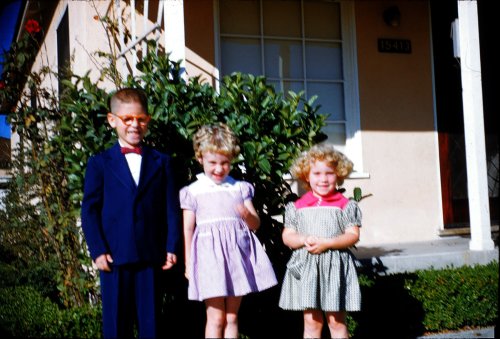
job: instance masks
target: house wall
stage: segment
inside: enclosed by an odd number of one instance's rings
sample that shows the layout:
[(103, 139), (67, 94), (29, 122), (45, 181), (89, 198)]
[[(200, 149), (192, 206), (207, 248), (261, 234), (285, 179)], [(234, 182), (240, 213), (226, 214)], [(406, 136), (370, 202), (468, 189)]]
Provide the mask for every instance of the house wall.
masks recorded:
[[(39, 69), (44, 66), (49, 66), (52, 70), (57, 70), (57, 30), (64, 14), (68, 10), (70, 53), (72, 58), (72, 71), (76, 74), (83, 76), (90, 70), (90, 74), (91, 78), (96, 80), (100, 73), (98, 69), (105, 67), (108, 60), (99, 57), (95, 55), (96, 50), (108, 53), (113, 53), (109, 45), (105, 30), (103, 24), (99, 21), (99, 17), (103, 17), (109, 15), (109, 10), (112, 5), (112, 1), (94, 1), (92, 6), (89, 2), (83, 1), (60, 1), (55, 11), (50, 25), (48, 29), (45, 33), (45, 37), (42, 48), (33, 66), (33, 69)], [(108, 81), (107, 86), (112, 89), (112, 83)], [(52, 80), (48, 78), (47, 81)]]
[[(403, 1), (399, 2), (371, 1), (357, 1), (355, 5), (360, 103), (364, 170), (369, 174), (369, 178), (347, 180), (345, 185), (349, 193), (355, 185), (361, 187), (364, 193), (373, 195), (361, 201), (364, 219), (360, 247), (386, 243), (422, 241), (436, 239), (442, 224), (442, 218), (437, 139), (434, 114), (429, 9), (427, 1)], [(378, 53), (377, 38), (409, 39), (412, 46), (412, 54)], [(382, 12), (395, 3), (401, 11), (401, 23), (399, 27), (388, 27), (382, 19)]]
[[(68, 3), (70, 46), (70, 52), (74, 59), (72, 65), (72, 69), (75, 74), (84, 75), (87, 71), (92, 70), (91, 76), (96, 79), (98, 75), (97, 67), (103, 67), (103, 60), (99, 60), (93, 53), (97, 51), (111, 52), (103, 25), (99, 20), (97, 16), (105, 16), (109, 8), (113, 4), (109, 1), (93, 1), (94, 7), (90, 6), (86, 2), (78, 1), (70, 1)], [(60, 18), (63, 14), (61, 11), (58, 17)]]
[(184, 7), (185, 33), (186, 57), (186, 72), (189, 77), (199, 76), (203, 82), (206, 82), (216, 87), (216, 81), (219, 77), (218, 71), (215, 66), (216, 62), (214, 24), (215, 17), (214, 14), (214, 4), (212, 1), (184, 0)]
[[(347, 195), (351, 195), (352, 189), (357, 186), (361, 187), (364, 193), (373, 195), (361, 201), (364, 218), (360, 245), (369, 247), (388, 243), (436, 240), (442, 224), (441, 197), (439, 175), (438, 148), (434, 117), (430, 26), (428, 1), (355, 1), (356, 36), (360, 101), (360, 116), (364, 171), (368, 174), (368, 178), (348, 179), (345, 183)], [(61, 1), (45, 40), (49, 55), (45, 58), (52, 66), (56, 66), (56, 29), (65, 7), (69, 5), (70, 35), (71, 53), (75, 55), (73, 67), (75, 73), (82, 74), (96, 66), (89, 53), (99, 50), (106, 51), (109, 47), (103, 27), (94, 17), (97, 13), (86, 1)], [(214, 36), (214, 17), (212, 1), (185, 0), (186, 71), (190, 77), (201, 73), (211, 84), (218, 71), (214, 67), (216, 57), (216, 42)], [(379, 53), (377, 49), (377, 38), (397, 38), (411, 40), (412, 54)], [(401, 25), (395, 28), (386, 26), (382, 19), (383, 10), (395, 3), (399, 6), (401, 13)], [(96, 1), (98, 13), (105, 15), (111, 1)]]
[[(200, 76), (202, 80), (214, 85), (218, 74), (215, 65), (214, 21), (213, 10), (214, 6), (211, 1), (185, 0), (184, 5), (184, 16), (186, 66), (186, 74), (190, 77)], [(113, 3), (109, 1), (100, 1), (94, 2), (94, 6), (89, 6), (88, 2), (70, 1), (68, 5), (71, 23), (70, 27), (71, 53), (75, 55), (73, 70), (76, 74), (83, 74), (89, 70), (95, 70), (104, 60), (100, 60), (95, 56), (91, 57), (94, 51), (103, 51), (113, 54), (117, 53), (110, 48), (104, 27), (97, 19), (96, 14), (102, 17), (113, 12)], [(158, 7), (151, 2), (149, 12), (149, 21), (148, 28), (153, 26), (153, 21), (156, 21)], [(141, 13), (136, 13), (137, 36), (142, 36), (144, 31), (142, 23), (143, 19)], [(164, 35), (157, 32), (149, 35), (150, 39), (154, 37), (160, 44), (165, 45)], [(124, 8), (124, 16), (130, 23), (130, 7), (122, 3), (122, 11)], [(131, 53), (127, 53), (127, 59), (131, 62)], [(97, 77), (99, 73), (95, 71), (91, 74)], [(64, 6), (59, 6), (59, 11), (63, 10)], [(114, 86), (109, 82), (110, 87)]]
[(185, 0), (184, 4), (185, 34), (186, 46), (201, 57), (205, 59), (208, 63), (215, 64), (214, 20), (215, 19), (213, 13), (214, 4), (210, 1)]

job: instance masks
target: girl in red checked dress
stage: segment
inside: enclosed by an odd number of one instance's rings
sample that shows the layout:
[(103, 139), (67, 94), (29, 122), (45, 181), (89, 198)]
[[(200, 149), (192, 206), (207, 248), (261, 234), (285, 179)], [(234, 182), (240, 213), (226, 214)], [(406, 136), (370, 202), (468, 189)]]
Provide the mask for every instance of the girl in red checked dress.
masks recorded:
[(329, 144), (319, 144), (297, 158), (291, 169), (292, 174), (308, 188), (308, 192), (296, 201), (288, 204), (285, 209), (284, 229), (282, 234), (283, 242), (294, 251), (287, 265), (278, 306), (286, 310), (303, 311), (304, 321), (304, 338), (320, 338), (325, 315), (332, 338), (349, 338), (349, 333), (346, 324), (346, 311), (359, 311), (361, 306), (361, 294), (354, 260), (349, 248), (356, 244), (360, 238), (361, 212), (357, 203), (345, 197), (336, 189), (352, 171), (353, 163)]
[(202, 166), (204, 173), (197, 175), (197, 181), (183, 188), (180, 192), (181, 207), (183, 212), (186, 270), (186, 276), (189, 280), (188, 295), (189, 300), (205, 301), (206, 317), (205, 337), (210, 338), (238, 338), (238, 312), (243, 295), (264, 290), (277, 284), (273, 268), (263, 248), (253, 232), (260, 226), (260, 219), (252, 203), (254, 188), (250, 183), (236, 180), (229, 176), (232, 159), (240, 153), (237, 138), (225, 124), (203, 125), (195, 135), (193, 141), (195, 156)]

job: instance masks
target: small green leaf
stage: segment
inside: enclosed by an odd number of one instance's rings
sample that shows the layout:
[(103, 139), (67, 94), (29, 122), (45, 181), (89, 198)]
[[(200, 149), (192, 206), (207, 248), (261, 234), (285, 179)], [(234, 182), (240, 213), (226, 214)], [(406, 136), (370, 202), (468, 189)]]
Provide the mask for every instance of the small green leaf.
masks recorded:
[(362, 199), (362, 191), (360, 187), (355, 187), (353, 190), (354, 200), (358, 202)]

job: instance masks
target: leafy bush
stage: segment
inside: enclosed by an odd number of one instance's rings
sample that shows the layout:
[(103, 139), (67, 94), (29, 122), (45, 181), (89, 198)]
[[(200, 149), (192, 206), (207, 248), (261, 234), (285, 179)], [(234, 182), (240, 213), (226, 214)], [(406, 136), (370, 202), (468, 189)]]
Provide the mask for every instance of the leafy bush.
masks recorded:
[(425, 270), (415, 272), (415, 278), (407, 280), (405, 287), (411, 296), (422, 303), (424, 314), (423, 324), (428, 331), (435, 331), (457, 329), (468, 326), (483, 326), (495, 324), (498, 318), (498, 293), (499, 267), (497, 261), (484, 266), (466, 266), (459, 268), (450, 268), (442, 270)]
[[(442, 270), (424, 270), (413, 273), (404, 273), (385, 276), (369, 276), (364, 273), (360, 274), (363, 298), (362, 312), (349, 313), (348, 326), (353, 338), (367, 338), (381, 336), (406, 338), (420, 336), (426, 332), (452, 330), (468, 327), (494, 326), (498, 318), (498, 261), (484, 266), (453, 268)], [(0, 289), (0, 334), (4, 337), (24, 337), (97, 338), (101, 337), (101, 307), (84, 307), (59, 310), (57, 306), (31, 287), (10, 287)], [(279, 309), (276, 304), (280, 289), (272, 289), (260, 294), (251, 295), (243, 301), (241, 319), (242, 334), (251, 337), (262, 337), (268, 335), (279, 337), (300, 337), (302, 316), (299, 312), (290, 312)], [(203, 307), (196, 308), (191, 304), (180, 304), (171, 310), (172, 314), (164, 320), (169, 333), (186, 334), (186, 326), (194, 333), (203, 333), (204, 319)]]
[[(0, 212), (0, 253), (5, 254), (2, 258), (2, 270), (12, 273), (18, 273), (19, 278), (12, 275), (2, 282), (9, 286), (14, 282), (46, 289), (43, 295), (53, 297), (56, 302), (67, 307), (80, 306), (88, 302), (90, 294), (95, 296), (94, 276), (89, 269), (90, 262), (78, 225), (79, 205), (72, 174), (78, 170), (76, 162), (68, 162), (65, 157), (69, 154), (78, 154), (79, 144), (74, 135), (68, 134), (64, 124), (72, 116), (71, 112), (60, 108), (59, 94), (49, 83), (58, 77), (47, 67), (43, 67), (37, 72), (30, 72), (31, 63), (39, 49), (37, 31), (27, 30), (20, 40), (13, 44), (9, 53), (7, 53), (1, 78), (5, 85), (0, 90), (0, 99), (3, 111), (9, 112), (8, 120), (12, 128), (19, 136), (19, 143), (13, 150), (11, 173), (12, 179), (9, 183), (6, 196), (2, 198), (4, 207)], [(32, 274), (39, 267), (43, 268), (41, 281), (36, 279)]]
[(61, 312), (61, 316), (59, 320), (57, 337), (62, 338), (93, 338), (97, 339), (102, 337), (102, 311), (100, 306), (96, 306), (84, 305), (85, 306), (66, 309)]
[(351, 326), (355, 329), (353, 338), (392, 337), (408, 338), (422, 335), (427, 332), (435, 332), (460, 329), (466, 327), (494, 326), (498, 318), (498, 262), (493, 262), (487, 265), (468, 266), (436, 270), (432, 269), (418, 271), (410, 273), (402, 273), (387, 275), (379, 275), (361, 271), (360, 278), (362, 293), (362, 312), (351, 313), (350, 321), (356, 324)]
[(272, 217), (281, 214), (286, 203), (294, 198), (290, 186), (284, 178), (293, 159), (299, 152), (325, 137), (320, 131), (324, 124), (324, 116), (316, 114), (319, 107), (314, 106), (314, 98), (306, 102), (302, 93), (289, 92), (286, 96), (277, 92), (272, 85), (267, 84), (266, 78), (237, 73), (224, 77), (218, 94), (210, 85), (200, 83), (198, 78), (192, 78), (187, 82), (183, 82), (178, 63), (172, 62), (163, 56), (150, 54), (137, 66), (142, 75), (128, 80), (127, 86), (144, 88), (150, 98), (149, 107), (153, 120), (146, 143), (174, 155), (179, 165), (178, 180), (181, 186), (187, 184), (195, 179), (195, 175), (201, 171), (201, 167), (194, 158), (191, 138), (201, 125), (218, 121), (223, 122), (233, 129), (240, 141), (241, 155), (233, 165), (232, 176), (251, 182), (255, 187), (254, 205), (259, 212), (262, 226), (257, 234), (266, 247), (267, 253), (278, 269), (283, 267), (288, 253), (281, 240), (281, 224)]
[(52, 329), (57, 328), (60, 312), (57, 306), (47, 298), (42, 296), (35, 288), (26, 286), (1, 288), (0, 290), (0, 326), (3, 333), (10, 337), (16, 337), (33, 338), (42, 337), (49, 338), (54, 336)]
[[(15, 180), (11, 181), (0, 216), (0, 252), (8, 254), (2, 261), (2, 267), (10, 276), (29, 277), (28, 270), (45, 262), (50, 262), (50, 270), (45, 270), (46, 286), (55, 286), (58, 292), (43, 294), (52, 296), (58, 304), (68, 308), (82, 307), (90, 301), (98, 302), (99, 294), (94, 273), (79, 224), (80, 206), (86, 162), (90, 156), (110, 146), (116, 140), (106, 120), (109, 94), (104, 88), (103, 78), (112, 71), (104, 69), (100, 81), (92, 81), (88, 74), (80, 76), (66, 72), (67, 78), (61, 79), (46, 66), (38, 72), (27, 73), (26, 91), (19, 91), (19, 85), (0, 88), (0, 99), (12, 104), (8, 118), (13, 130), (20, 136), (20, 142), (14, 152), (11, 175)], [(234, 129), (241, 142), (241, 157), (236, 160), (233, 176), (251, 182), (256, 188), (255, 204), (260, 213), (262, 222), (258, 235), (265, 244), (269, 254), (278, 269), (284, 266), (288, 253), (281, 241), (281, 223), (272, 217), (280, 214), (286, 202), (292, 198), (290, 186), (283, 177), (295, 155), (321, 138), (320, 130), (324, 124), (324, 117), (318, 114), (312, 100), (305, 101), (303, 94), (290, 92), (284, 97), (267, 84), (265, 78), (236, 73), (223, 79), (220, 94), (207, 84), (201, 84), (197, 78), (184, 80), (178, 63), (171, 61), (167, 55), (152, 52), (138, 65), (139, 75), (114, 84), (116, 88), (127, 87), (143, 87), (149, 98), (149, 110), (153, 118), (145, 143), (165, 152), (171, 153), (177, 162), (177, 174), (179, 186), (189, 183), (201, 169), (193, 157), (191, 138), (200, 125), (218, 121), (224, 122)], [(2, 77), (10, 83), (15, 80), (13, 67), (6, 67)], [(13, 48), (14, 54), (31, 56), (36, 49)], [(50, 83), (50, 78), (60, 80), (62, 92), (44, 84)], [(36, 286), (33, 278), (15, 282)], [(6, 286), (13, 285), (16, 279), (5, 279)], [(11, 56), (5, 60), (20, 60)]]
[[(218, 121), (227, 123), (240, 138), (243, 153), (236, 161), (232, 175), (253, 183), (256, 189), (254, 204), (261, 214), (262, 226), (257, 234), (264, 244), (280, 279), (289, 253), (281, 241), (281, 223), (272, 217), (281, 214), (285, 204), (294, 197), (284, 176), (297, 153), (323, 138), (320, 130), (324, 123), (324, 117), (315, 113), (314, 98), (306, 102), (301, 93), (278, 94), (264, 77), (235, 73), (222, 79), (220, 93), (197, 78), (184, 80), (178, 63), (169, 60), (168, 56), (149, 52), (138, 66), (140, 75), (122, 80), (116, 70), (116, 57), (100, 54), (112, 63), (102, 71), (101, 77), (96, 83), (87, 75), (79, 76), (66, 73), (70, 78), (61, 79), (48, 68), (43, 68), (37, 73), (30, 73), (26, 64), (31, 62), (37, 49), (32, 35), (27, 35), (5, 59), (0, 98), (3, 110), (11, 112), (8, 119), (20, 139), (12, 164), (12, 180), (3, 202), (5, 209), (0, 211), (0, 288), (0, 317), (2, 333), (13, 336), (64, 337), (96, 337), (100, 335), (98, 288), (78, 222), (85, 166), (90, 155), (105, 149), (114, 142), (113, 132), (106, 123), (109, 93), (104, 90), (103, 79), (111, 75), (116, 88), (128, 86), (144, 88), (149, 98), (149, 110), (153, 118), (145, 143), (171, 154), (177, 162), (179, 185), (190, 183), (200, 168), (193, 158), (191, 138), (200, 125)], [(351, 331), (377, 333), (384, 337), (389, 331), (419, 333), (425, 329), (430, 330), (488, 324), (497, 317), (498, 264), (483, 269), (475, 268), (370, 278), (362, 281), (364, 300), (363, 311), (352, 315)], [(59, 80), (64, 90), (60, 93), (44, 86), (48, 77)], [(275, 308), (276, 295), (266, 301), (274, 306), (263, 310), (260, 315), (270, 315), (269, 311), (283, 313)], [(268, 316), (265, 321), (275, 320)]]
[(0, 334), (4, 337), (37, 338), (98, 338), (102, 336), (101, 327), (101, 312), (100, 307), (92, 307), (88, 306), (64, 309), (62, 310), (48, 298), (43, 296), (40, 292), (33, 287), (27, 286), (0, 288)]

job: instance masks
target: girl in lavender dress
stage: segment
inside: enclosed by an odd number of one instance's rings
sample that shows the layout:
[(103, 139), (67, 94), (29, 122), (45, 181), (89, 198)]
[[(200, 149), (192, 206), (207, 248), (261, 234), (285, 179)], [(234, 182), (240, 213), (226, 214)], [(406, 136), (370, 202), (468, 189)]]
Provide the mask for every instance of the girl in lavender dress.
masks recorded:
[(232, 161), (239, 153), (238, 141), (233, 133), (225, 124), (203, 125), (193, 138), (193, 144), (196, 158), (203, 167), (204, 173), (197, 175), (197, 181), (181, 189), (180, 198), (183, 215), (186, 269), (186, 276), (189, 280), (188, 299), (205, 302), (207, 319), (205, 333), (206, 338), (238, 338), (238, 312), (243, 295), (264, 290), (278, 284), (271, 264), (263, 248), (254, 233), (260, 225), (260, 220), (252, 202), (254, 188), (250, 183), (236, 180), (229, 176)]

